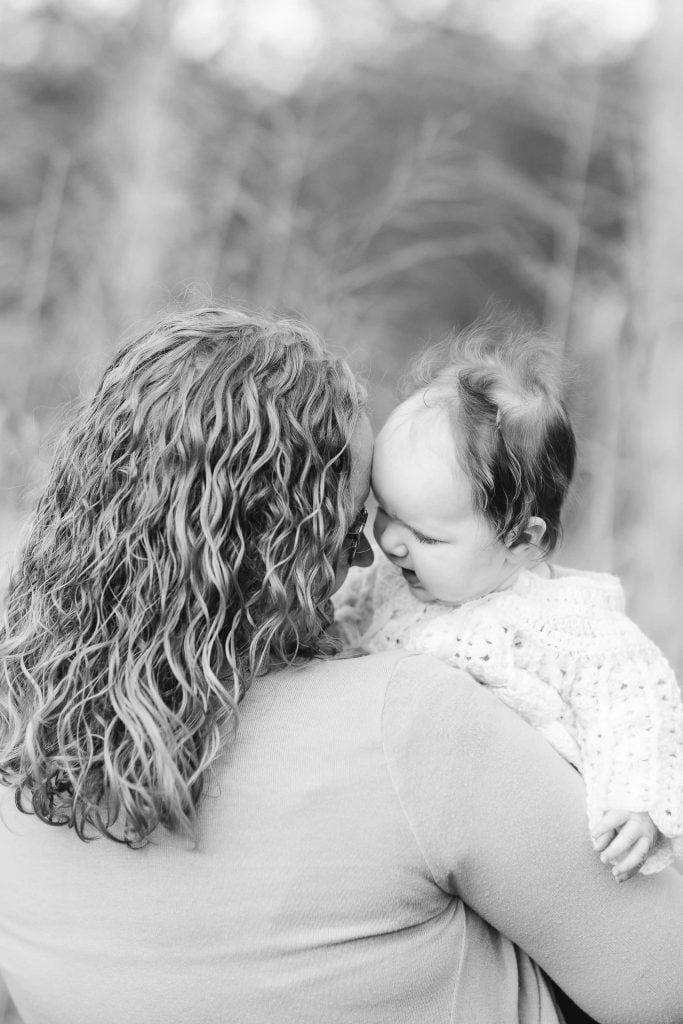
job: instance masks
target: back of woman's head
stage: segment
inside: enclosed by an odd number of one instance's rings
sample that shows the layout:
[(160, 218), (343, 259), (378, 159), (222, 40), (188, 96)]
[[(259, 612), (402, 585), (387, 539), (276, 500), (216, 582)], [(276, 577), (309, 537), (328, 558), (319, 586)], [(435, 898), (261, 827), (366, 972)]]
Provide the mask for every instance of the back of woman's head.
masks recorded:
[(6, 624), (0, 642), (0, 777), (16, 787), (17, 803), (48, 822), (70, 824), (83, 838), (88, 827), (131, 843), (141, 842), (159, 824), (175, 830), (191, 830), (206, 774), (234, 717), (241, 693), (260, 672), (303, 656), (328, 653), (326, 608), (346, 530), (354, 516), (349, 443), (363, 398), (346, 363), (329, 358), (316, 335), (301, 324), (221, 309), (205, 309), (168, 318), (122, 349), (62, 440), (8, 595)]
[(482, 318), (460, 333), (449, 335), (443, 342), (427, 350), (416, 362), (407, 384), (410, 391), (423, 391), (426, 403), (444, 407), (449, 414), (457, 459), (472, 484), (474, 509), (492, 525), (497, 537), (512, 546), (522, 540), (530, 517), (540, 517), (547, 527), (539, 546), (546, 556), (556, 547), (561, 535), (561, 510), (574, 472), (576, 453), (575, 435), (562, 397), (561, 365), (556, 346), (516, 315), (496, 313)]

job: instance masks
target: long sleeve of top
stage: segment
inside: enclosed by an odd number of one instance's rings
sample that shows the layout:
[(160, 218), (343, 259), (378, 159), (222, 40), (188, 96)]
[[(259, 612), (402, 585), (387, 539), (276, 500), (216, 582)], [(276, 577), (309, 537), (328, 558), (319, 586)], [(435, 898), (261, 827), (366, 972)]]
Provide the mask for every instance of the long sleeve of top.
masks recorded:
[(376, 571), (371, 592), (366, 581), (362, 601), (345, 601), (348, 621), (359, 611), (365, 614), (364, 630), (358, 623), (358, 642), (371, 651), (397, 649), (434, 655), (471, 674), (535, 727), (584, 776), (589, 826), (593, 827), (607, 808), (648, 811), (660, 832), (661, 840), (641, 869), (644, 874), (659, 870), (683, 852), (683, 711), (680, 689), (666, 658), (625, 614), (622, 586), (613, 575), (555, 569), (552, 579), (524, 571), (511, 587), (455, 608), (415, 599), (394, 569), (386, 563)]

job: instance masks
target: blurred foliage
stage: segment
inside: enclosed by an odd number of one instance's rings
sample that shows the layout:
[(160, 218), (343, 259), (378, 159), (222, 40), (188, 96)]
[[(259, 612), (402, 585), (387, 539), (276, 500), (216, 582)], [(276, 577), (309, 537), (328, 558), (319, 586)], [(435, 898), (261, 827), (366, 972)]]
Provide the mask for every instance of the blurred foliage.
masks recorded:
[(512, 51), (486, 35), (395, 17), (386, 45), (360, 57), (319, 63), (292, 92), (276, 92), (230, 73), (229, 55), (202, 61), (185, 58), (173, 42), (173, 5), (151, 0), (107, 18), (62, 5), (33, 6), (4, 26), (7, 52), (32, 33), (30, 58), (0, 64), (0, 109), (7, 139), (0, 156), (0, 204), (7, 230), (0, 245), (2, 349), (0, 472), (5, 490), (3, 547), (9, 548), (47, 464), (54, 421), (99, 370), (124, 329), (171, 305), (239, 301), (307, 316), (369, 379), (378, 423), (393, 403), (396, 379), (411, 353), (453, 326), (475, 318), (492, 296), (528, 312), (557, 335), (578, 367), (570, 397), (583, 448), (576, 497), (569, 511), (567, 552), (595, 568), (626, 569), (618, 544), (624, 509), (619, 397), (635, 386), (625, 378), (622, 356), (631, 302), (633, 218), (641, 188), (640, 78), (638, 56), (616, 63), (570, 61), (556, 44)]
[(301, 311), (369, 367), (370, 376), (393, 375), (413, 347), (454, 323), (473, 318), (492, 294), (528, 308), (566, 335), (577, 278), (621, 279), (622, 242), (633, 183), (631, 69), (563, 66), (553, 53), (508, 53), (486, 38), (441, 31), (404, 33), (401, 44), (378, 54), (372, 66), (351, 65), (335, 76), (313, 75), (292, 95), (272, 95), (179, 56), (170, 45), (170, 7), (154, 4), (139, 8), (135, 24), (81, 17), (50, 6), (33, 13), (42, 28), (41, 44), (30, 63), (5, 71), (0, 80), (0, 101), (9, 137), (0, 168), (0, 197), (8, 230), (3, 250), (2, 312), (15, 361), (3, 400), (18, 414), (74, 392), (79, 368), (101, 360), (123, 327), (188, 291)]

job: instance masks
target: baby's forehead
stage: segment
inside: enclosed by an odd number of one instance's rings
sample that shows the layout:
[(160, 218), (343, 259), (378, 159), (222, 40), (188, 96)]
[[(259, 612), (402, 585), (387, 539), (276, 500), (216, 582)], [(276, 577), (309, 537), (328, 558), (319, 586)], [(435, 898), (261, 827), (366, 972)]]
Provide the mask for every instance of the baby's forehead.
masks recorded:
[(447, 438), (452, 444), (453, 438), (452, 417), (446, 405), (434, 393), (417, 392), (402, 402), (392, 411), (380, 433), (390, 435), (396, 435), (414, 443), (443, 443)]
[(402, 466), (407, 474), (425, 470), (428, 465), (431, 471), (448, 476), (459, 472), (458, 445), (448, 409), (445, 405), (431, 401), (425, 402), (421, 394), (411, 396), (393, 410), (376, 439), (373, 465), (375, 474), (387, 466), (393, 467)]

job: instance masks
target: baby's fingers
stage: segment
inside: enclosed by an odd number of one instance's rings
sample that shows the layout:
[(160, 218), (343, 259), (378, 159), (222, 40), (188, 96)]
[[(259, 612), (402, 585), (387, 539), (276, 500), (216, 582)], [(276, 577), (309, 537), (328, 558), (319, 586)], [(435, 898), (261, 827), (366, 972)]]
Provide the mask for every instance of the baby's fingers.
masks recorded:
[(629, 811), (620, 809), (614, 809), (606, 811), (596, 823), (591, 832), (592, 840), (594, 849), (599, 853), (607, 849), (617, 834), (617, 830), (629, 820)]
[[(630, 851), (642, 836), (642, 828), (640, 824), (637, 820), (629, 820), (621, 829), (616, 837), (603, 851), (600, 856), (602, 862), (615, 864)], [(649, 849), (650, 841), (646, 839)]]
[(597, 822), (591, 831), (594, 840), (606, 833), (612, 833), (621, 828), (629, 819), (632, 813), (627, 810), (621, 809), (612, 809), (605, 812)]
[(641, 836), (631, 849), (626, 856), (615, 865), (612, 870), (612, 874), (618, 882), (625, 881), (637, 872), (645, 860), (650, 850), (650, 842), (649, 838), (645, 836)]
[(594, 849), (599, 853), (606, 849), (615, 837), (617, 833), (613, 828), (600, 834), (593, 834), (593, 838), (592, 840)]

